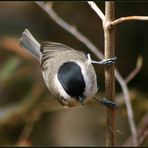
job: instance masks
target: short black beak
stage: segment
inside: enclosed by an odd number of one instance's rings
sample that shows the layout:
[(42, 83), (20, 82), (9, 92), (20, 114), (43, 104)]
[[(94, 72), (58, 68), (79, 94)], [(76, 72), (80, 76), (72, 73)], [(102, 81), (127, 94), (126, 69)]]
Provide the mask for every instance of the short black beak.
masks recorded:
[(79, 96), (78, 98), (81, 104), (84, 105), (84, 101), (85, 97), (83, 96)]

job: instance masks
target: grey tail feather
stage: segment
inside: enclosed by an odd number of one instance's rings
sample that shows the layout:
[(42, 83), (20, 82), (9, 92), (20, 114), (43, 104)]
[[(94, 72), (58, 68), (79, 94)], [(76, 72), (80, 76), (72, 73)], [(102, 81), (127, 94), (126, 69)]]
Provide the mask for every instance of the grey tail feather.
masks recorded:
[(20, 45), (21, 47), (26, 49), (35, 57), (39, 60), (40, 60), (41, 56), (40, 46), (41, 46), (39, 42), (34, 38), (28, 29), (25, 29), (23, 33), (22, 34), (21, 38), (20, 39)]

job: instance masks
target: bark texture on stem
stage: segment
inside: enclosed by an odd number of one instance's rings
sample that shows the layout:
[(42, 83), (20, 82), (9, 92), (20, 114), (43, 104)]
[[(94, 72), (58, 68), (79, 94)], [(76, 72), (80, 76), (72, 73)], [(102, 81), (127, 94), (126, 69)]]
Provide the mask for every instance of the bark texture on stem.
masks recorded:
[[(105, 59), (111, 58), (115, 56), (115, 28), (110, 26), (110, 22), (114, 20), (114, 2), (112, 1), (109, 1), (105, 2), (105, 13), (106, 19), (104, 23), (104, 30), (105, 48)], [(115, 100), (115, 76), (114, 78), (115, 64), (108, 66), (105, 67), (105, 95), (107, 99), (109, 99), (114, 102)], [(107, 120), (106, 137), (106, 146), (114, 146), (115, 144), (115, 111), (113, 108), (107, 107)]]

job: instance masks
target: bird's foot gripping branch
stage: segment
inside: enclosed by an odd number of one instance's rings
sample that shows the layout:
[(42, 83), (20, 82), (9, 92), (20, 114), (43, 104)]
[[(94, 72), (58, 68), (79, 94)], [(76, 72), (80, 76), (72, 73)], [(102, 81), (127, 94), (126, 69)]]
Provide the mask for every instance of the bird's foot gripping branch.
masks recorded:
[(104, 59), (100, 61), (96, 61), (91, 59), (90, 54), (87, 54), (88, 59), (90, 59), (92, 64), (96, 64), (105, 65), (106, 66), (111, 65), (116, 63), (117, 57), (116, 56), (112, 58), (106, 59)]
[(118, 108), (118, 104), (117, 103), (110, 100), (106, 98), (98, 99), (97, 100), (94, 96), (93, 99), (102, 104), (108, 107), (114, 108), (114, 109)]

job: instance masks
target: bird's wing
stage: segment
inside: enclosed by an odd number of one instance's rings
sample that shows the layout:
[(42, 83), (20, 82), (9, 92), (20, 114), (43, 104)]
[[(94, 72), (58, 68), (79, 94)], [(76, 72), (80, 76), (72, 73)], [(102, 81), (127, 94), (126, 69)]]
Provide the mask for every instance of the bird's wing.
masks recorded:
[(42, 59), (42, 60), (46, 61), (46, 59), (54, 58), (56, 56), (61, 55), (61, 53), (70, 51), (74, 51), (74, 49), (66, 45), (60, 43), (52, 42), (43, 42), (41, 45)]
[[(43, 71), (42, 72), (45, 83), (48, 88), (49, 88), (49, 83), (48, 85), (49, 79), (52, 75), (50, 74), (48, 74), (57, 68), (52, 69), (51, 67), (53, 66), (57, 66), (52, 64), (54, 63), (50, 62), (49, 63), (50, 59), (52, 62), (52, 58), (53, 60), (56, 56), (56, 60), (58, 57), (59, 61), (61, 59), (61, 55), (66, 52), (72, 52), (76, 50), (72, 49), (72, 48), (60, 43), (52, 42), (46, 41), (48, 42), (43, 42), (41, 45), (41, 46), (40, 50), (42, 54), (41, 63), (41, 67)], [(50, 63), (50, 67), (49, 65)]]

